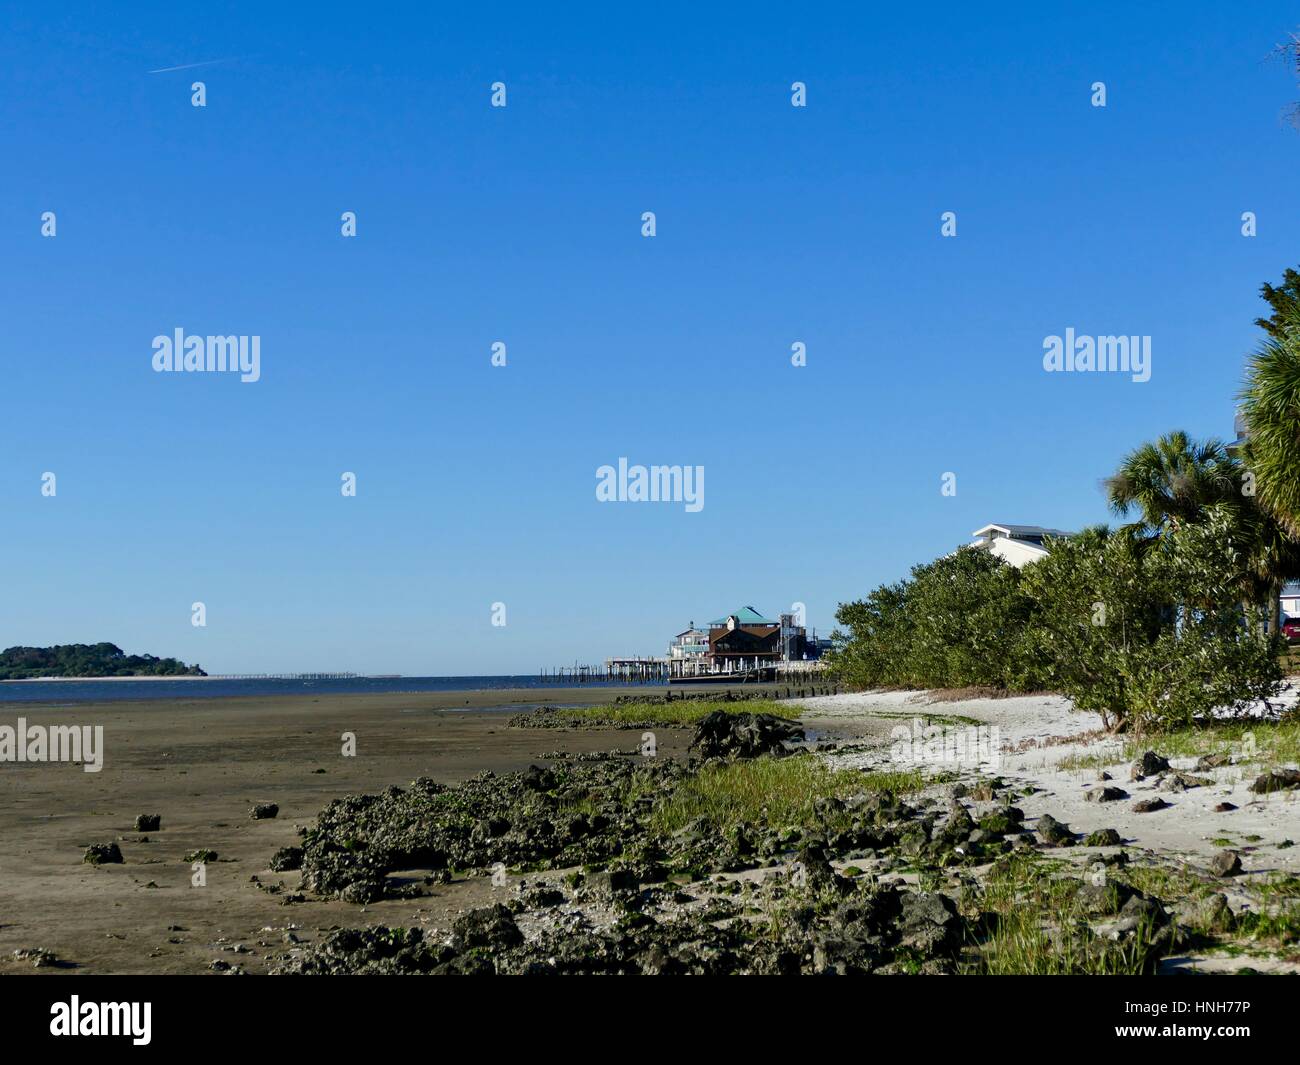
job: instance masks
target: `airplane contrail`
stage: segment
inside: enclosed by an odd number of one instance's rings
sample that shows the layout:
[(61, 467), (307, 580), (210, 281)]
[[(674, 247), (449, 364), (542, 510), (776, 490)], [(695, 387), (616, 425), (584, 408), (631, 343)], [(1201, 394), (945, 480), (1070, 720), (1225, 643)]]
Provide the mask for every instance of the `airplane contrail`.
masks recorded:
[(217, 59), (219, 60), (205, 61), (148, 71), (147, 74), (155, 74), (178, 71), (217, 64), (231, 61), (231, 59)]

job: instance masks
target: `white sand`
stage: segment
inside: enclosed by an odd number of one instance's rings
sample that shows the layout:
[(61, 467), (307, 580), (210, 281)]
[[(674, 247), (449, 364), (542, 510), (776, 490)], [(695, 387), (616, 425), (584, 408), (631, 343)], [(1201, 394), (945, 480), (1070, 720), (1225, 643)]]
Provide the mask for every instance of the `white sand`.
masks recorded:
[[(891, 731), (902, 726), (910, 729), (913, 715), (958, 730), (969, 726), (943, 718), (958, 716), (997, 728), (997, 760), (983, 775), (998, 775), (1017, 789), (1030, 786), (1042, 789), (1017, 801), (1030, 826), (1045, 812), (1082, 833), (1114, 827), (1131, 850), (1144, 849), (1203, 868), (1222, 847), (1212, 841), (1230, 838), (1244, 865), (1242, 877), (1222, 881), (1234, 909), (1246, 904), (1237, 882), (1280, 872), (1300, 874), (1300, 790), (1259, 796), (1249, 792), (1249, 785), (1266, 767), (1260, 764), (1234, 765), (1215, 770), (1194, 771), (1195, 758), (1171, 758), (1172, 768), (1214, 780), (1214, 784), (1178, 792), (1157, 789), (1153, 779), (1132, 783), (1121, 740), (1101, 735), (1101, 722), (1097, 714), (1074, 711), (1068, 700), (1053, 696), (930, 702), (924, 693), (887, 692), (847, 694), (804, 699), (806, 726), (857, 738), (870, 749), (834, 757), (836, 764), (876, 768), (897, 767)], [(1107, 755), (1106, 769), (1114, 779), (1103, 783), (1125, 790), (1131, 798), (1105, 803), (1088, 802), (1084, 793), (1102, 785), (1099, 768), (1060, 769), (1064, 758)], [(1291, 688), (1270, 706), (1252, 707), (1254, 716), (1269, 717), (1281, 706), (1293, 704), (1300, 693)], [(1172, 805), (1150, 813), (1133, 812), (1135, 802), (1158, 796)], [(936, 769), (958, 769), (964, 779), (976, 779), (974, 768), (932, 763)], [(1227, 801), (1239, 809), (1216, 814), (1214, 805)], [(1294, 839), (1296, 847), (1279, 849), (1277, 843)], [(1146, 746), (1163, 755), (1158, 738)]]

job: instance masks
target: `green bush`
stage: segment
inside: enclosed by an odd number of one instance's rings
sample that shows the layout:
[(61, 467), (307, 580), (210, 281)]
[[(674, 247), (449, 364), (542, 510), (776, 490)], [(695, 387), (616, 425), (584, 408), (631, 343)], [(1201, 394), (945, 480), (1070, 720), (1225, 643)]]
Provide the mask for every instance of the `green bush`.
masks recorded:
[(843, 682), (854, 687), (954, 688), (982, 685), (1010, 691), (1050, 689), (1070, 697), (1078, 708), (1099, 712), (1108, 728), (1144, 730), (1183, 727), (1217, 709), (1231, 711), (1277, 692), (1281, 675), (1276, 638), (1262, 638), (1243, 612), (1240, 594), (1250, 555), (1230, 512), (1215, 506), (1198, 522), (1148, 535), (1131, 526), (1113, 532), (1101, 527), (1050, 543), (1049, 555), (1019, 571), (985, 551), (967, 548), (912, 570), (910, 580), (878, 588), (865, 599), (841, 605), (831, 665)]
[(1110, 729), (1163, 729), (1185, 726), (1217, 709), (1230, 711), (1277, 692), (1281, 676), (1276, 640), (1261, 637), (1243, 614), (1239, 599), (1242, 558), (1228, 514), (1213, 512), (1203, 521), (1148, 538), (1127, 527), (1113, 532), (1100, 527), (1054, 545), (1048, 557), (1024, 570), (1023, 590), (1041, 607), (1027, 638), (1034, 654), (1049, 663), (1050, 686), (1070, 697), (1077, 707), (1098, 712)]
[(1024, 637), (1038, 607), (1021, 591), (1021, 572), (985, 550), (962, 548), (953, 554), (913, 568), (909, 580), (875, 589), (866, 599), (843, 604), (835, 617), (848, 631), (835, 633), (836, 647), (830, 657), (832, 667), (845, 682), (856, 687), (948, 687), (987, 686), (1023, 691), (1040, 687), (1046, 674), (1042, 663), (1031, 655)]

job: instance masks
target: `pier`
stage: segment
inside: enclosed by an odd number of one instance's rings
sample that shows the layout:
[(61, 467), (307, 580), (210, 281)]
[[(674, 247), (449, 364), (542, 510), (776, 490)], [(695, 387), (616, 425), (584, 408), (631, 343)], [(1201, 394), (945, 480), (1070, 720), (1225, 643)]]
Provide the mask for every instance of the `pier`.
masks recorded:
[(343, 672), (339, 673), (271, 673), (249, 674), (209, 674), (207, 679), (230, 680), (326, 680), (355, 679), (362, 676), (354, 673)]
[(765, 661), (739, 668), (721, 670), (702, 668), (703, 663), (684, 663), (679, 659), (651, 657), (608, 658), (603, 665), (587, 665), (576, 663), (570, 666), (539, 670), (540, 682), (560, 686), (579, 686), (592, 683), (609, 684), (738, 684), (788, 685), (801, 688), (825, 682), (825, 664), (819, 661)]
[(649, 657), (608, 658), (603, 665), (585, 665), (576, 663), (570, 666), (539, 670), (539, 679), (544, 683), (550, 683), (559, 686), (576, 686), (589, 683), (656, 684), (665, 682), (669, 675), (668, 659)]

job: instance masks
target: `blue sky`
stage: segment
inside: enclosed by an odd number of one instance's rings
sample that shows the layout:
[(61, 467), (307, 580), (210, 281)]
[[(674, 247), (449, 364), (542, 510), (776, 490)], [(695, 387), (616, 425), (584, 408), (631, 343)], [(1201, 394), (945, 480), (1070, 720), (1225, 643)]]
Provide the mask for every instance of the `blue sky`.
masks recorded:
[[(803, 601), (811, 624), (828, 630), (836, 605), (947, 550), (993, 519), (1072, 528), (1107, 517), (1097, 483), (1129, 448), (1168, 429), (1229, 436), (1244, 356), (1255, 343), (1259, 285), (1300, 262), (1295, 192), (1300, 136), (1280, 116), (1300, 90), (1271, 50), (1299, 22), (1294, 5), (1190, 3), (1170, 14), (1105, 3), (1039, 6), (768, 5), (725, 14), (701, 5), (566, 6), (561, 15), (507, 2), (482, 11), (253, 5), (5, 6), (0, 47), (0, 310), (4, 389), (0, 425), (0, 646), (107, 640), (228, 672), (317, 669), (434, 674), (514, 673), (617, 654), (660, 653), (673, 631), (749, 603), (770, 615)], [(151, 371), (151, 341), (175, 330), (261, 336), (262, 380)], [(1043, 372), (1043, 338), (1065, 332), (1152, 336), (1152, 380)], [(595, 469), (618, 461), (704, 465), (706, 507), (596, 502)], [(941, 212), (957, 212), (958, 236), (940, 237)], [(341, 212), (357, 212), (358, 236), (340, 236)], [(790, 106), (791, 82), (807, 83), (807, 108)], [(358, 474), (356, 498), (340, 495), (341, 472)], [(1257, 213), (1258, 236), (1240, 235), (1242, 211)], [(506, 83), (508, 107), (489, 106), (494, 81)], [(57, 213), (57, 237), (40, 236), (43, 211)], [(190, 106), (192, 81), (206, 83), (207, 107)], [(657, 236), (641, 237), (641, 212), (656, 212)], [(1092, 82), (1106, 82), (1107, 107), (1090, 105)], [(807, 344), (808, 366), (789, 365), (794, 341)], [(190, 625), (192, 602), (206, 603), (207, 627)], [(507, 343), (508, 366), (489, 363), (496, 340)], [(57, 497), (40, 494), (43, 472), (57, 474)], [(492, 603), (506, 603), (507, 626), (491, 626)]]

